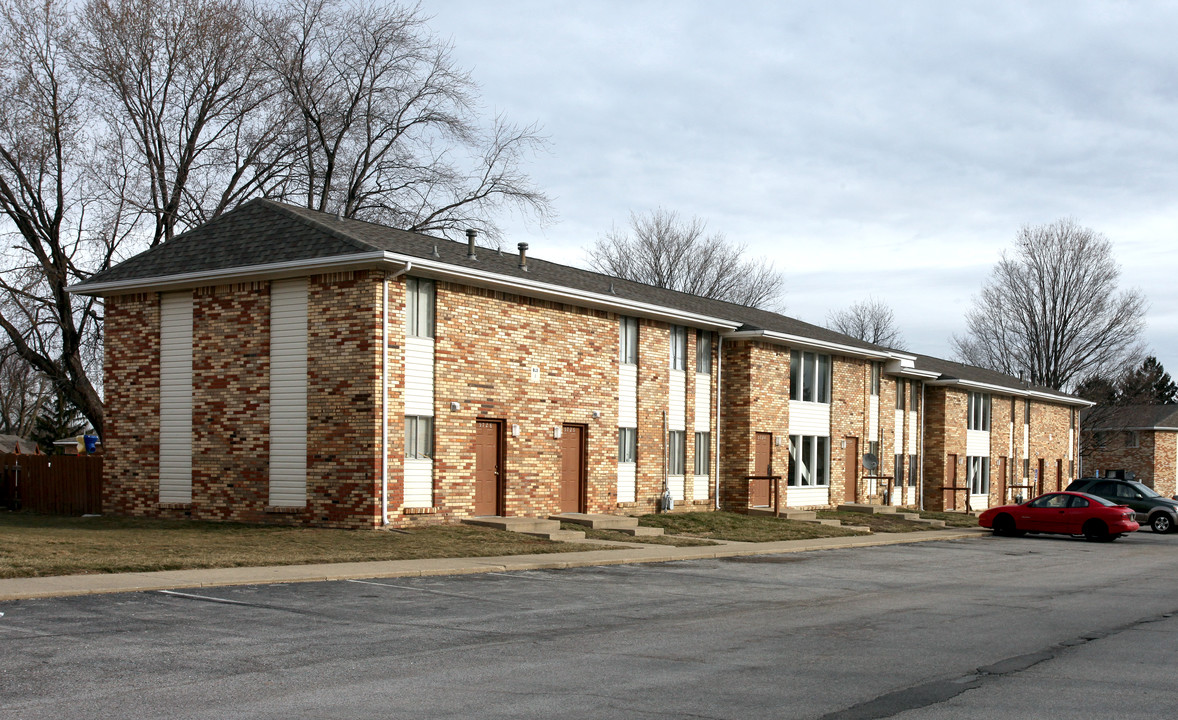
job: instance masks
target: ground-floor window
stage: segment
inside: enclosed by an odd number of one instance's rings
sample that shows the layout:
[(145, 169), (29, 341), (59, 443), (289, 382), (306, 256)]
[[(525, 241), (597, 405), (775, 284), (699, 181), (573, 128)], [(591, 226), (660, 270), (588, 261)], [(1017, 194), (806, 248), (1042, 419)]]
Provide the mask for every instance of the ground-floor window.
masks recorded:
[(709, 473), (710, 461), (710, 432), (695, 432), (695, 456), (694, 473), (698, 476), (706, 475)]
[(618, 462), (631, 463), (636, 462), (637, 448), (637, 428), (619, 428)]
[(788, 478), (788, 485), (797, 487), (818, 486), (829, 486), (829, 437), (790, 435), (790, 462)]
[(432, 458), (433, 450), (433, 428), (434, 418), (427, 416), (405, 416), (405, 457), (413, 459), (425, 459)]
[(971, 494), (976, 495), (989, 495), (990, 467), (990, 461), (989, 457), (967, 457), (967, 468), (968, 480)]
[(918, 474), (918, 456), (915, 454), (909, 454), (909, 461), (908, 484), (911, 488), (917, 486)]
[(668, 450), (668, 475), (677, 476), (681, 476), (685, 474), (686, 450), (685, 445), (685, 431), (669, 431), (667, 448)]

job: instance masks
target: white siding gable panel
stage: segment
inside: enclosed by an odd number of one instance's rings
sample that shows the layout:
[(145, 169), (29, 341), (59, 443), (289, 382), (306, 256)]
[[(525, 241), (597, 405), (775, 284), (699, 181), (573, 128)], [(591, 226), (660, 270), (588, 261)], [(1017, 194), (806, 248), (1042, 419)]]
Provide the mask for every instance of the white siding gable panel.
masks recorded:
[(434, 342), (433, 338), (405, 337), (405, 415), (418, 416), (434, 416)]
[(711, 375), (697, 374), (695, 380), (694, 417), (694, 432), (708, 432), (710, 428), (711, 411), (710, 392)]
[(976, 457), (989, 457), (990, 453), (990, 435), (989, 431), (979, 430), (967, 430), (966, 447), (966, 455)]
[(636, 463), (626, 463), (620, 462), (618, 465), (618, 485), (617, 490), (619, 503), (636, 502)]
[(193, 299), (191, 292), (163, 293), (160, 298), (160, 427), (159, 450), (159, 501), (165, 503), (189, 503), (192, 499), (192, 380)]
[(271, 288), (270, 369), (270, 418), (269, 505), (277, 507), (301, 507), (306, 505), (307, 409), (307, 282), (305, 278), (272, 282)]
[(823, 437), (829, 437), (830, 431), (830, 405), (825, 403), (794, 401), (790, 400), (789, 405), (789, 435), (807, 435)]
[(433, 463), (431, 459), (405, 458), (404, 463), (404, 507), (411, 508), (428, 508), (433, 506), (432, 491), (432, 477)]
[(637, 365), (621, 364), (619, 375), (619, 396), (618, 427), (636, 428), (638, 423), (637, 418)]
[(668, 419), (668, 429), (672, 431), (679, 431), (686, 430), (686, 372), (681, 370), (671, 370), (669, 374)]

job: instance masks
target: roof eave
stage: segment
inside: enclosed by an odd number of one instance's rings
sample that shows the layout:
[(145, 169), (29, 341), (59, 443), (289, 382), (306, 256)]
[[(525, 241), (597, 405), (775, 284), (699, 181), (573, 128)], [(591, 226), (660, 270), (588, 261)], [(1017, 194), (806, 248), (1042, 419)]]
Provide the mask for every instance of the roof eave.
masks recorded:
[(830, 352), (844, 356), (875, 360), (887, 360), (901, 357), (909, 357), (890, 351), (874, 350), (814, 339), (792, 334), (765, 330), (745, 330), (727, 333), (723, 336), (728, 339), (741, 340), (745, 339), (754, 340), (761, 340), (775, 344), (786, 345), (792, 347)]
[(930, 385), (939, 386), (956, 386), (967, 389), (988, 392), (993, 392), (1020, 397), (1024, 397), (1068, 405), (1083, 406), (1091, 406), (1096, 404), (1090, 401), (1070, 396), (995, 384), (954, 378), (946, 378), (929, 382)]

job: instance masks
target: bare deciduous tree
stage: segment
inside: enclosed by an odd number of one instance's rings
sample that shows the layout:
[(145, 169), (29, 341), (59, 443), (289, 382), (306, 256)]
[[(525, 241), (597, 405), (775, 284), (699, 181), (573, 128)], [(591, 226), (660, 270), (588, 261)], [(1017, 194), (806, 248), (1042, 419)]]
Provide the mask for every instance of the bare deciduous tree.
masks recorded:
[(26, 438), (30, 436), (37, 418), (50, 395), (50, 387), (43, 376), (38, 373), (18, 356), (10, 346), (0, 347), (0, 434), (14, 435)]
[(290, 106), (298, 160), (283, 196), (313, 209), (384, 222), (410, 231), (450, 233), (480, 226), (493, 241), (499, 236), (491, 211), (502, 205), (546, 218), (550, 201), (519, 168), (523, 159), (545, 145), (535, 126), (514, 126), (499, 116), (488, 131), (478, 127), (476, 112), (477, 86), (468, 74), (454, 65), (449, 44), (431, 36), (419, 8), (341, 2), (337, 0), (291, 0), (276, 10), (260, 14), (256, 32), (265, 44), (264, 60)]
[(896, 349), (905, 349), (902, 335), (895, 323), (894, 312), (886, 303), (873, 297), (853, 304), (845, 309), (830, 312), (827, 317), (827, 327), (847, 335), (872, 343)]
[(744, 246), (731, 243), (720, 232), (708, 233), (705, 221), (697, 217), (683, 219), (676, 212), (660, 209), (643, 213), (631, 213), (629, 230), (611, 229), (588, 249), (589, 264), (598, 272), (646, 284), (752, 307), (776, 309), (784, 284), (783, 276), (764, 259), (746, 259)]
[(1067, 218), (1047, 225), (1023, 227), (1017, 236), (1013, 253), (1004, 253), (966, 316), (967, 334), (952, 338), (958, 356), (965, 362), (1022, 377), (1034, 384), (1066, 391), (1083, 378), (1095, 373), (1115, 374), (1140, 359), (1146, 300), (1138, 290), (1118, 290), (1120, 269), (1113, 257), (1110, 239)]

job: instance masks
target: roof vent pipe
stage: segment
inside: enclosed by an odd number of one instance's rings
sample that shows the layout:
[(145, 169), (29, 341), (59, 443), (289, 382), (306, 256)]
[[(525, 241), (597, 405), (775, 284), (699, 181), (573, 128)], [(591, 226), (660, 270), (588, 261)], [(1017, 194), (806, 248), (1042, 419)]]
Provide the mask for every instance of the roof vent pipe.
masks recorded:
[(476, 254), (476, 239), (479, 231), (475, 229), (467, 229), (466, 234), (468, 241), (468, 259), (474, 260), (477, 259)]
[(521, 242), (517, 245), (519, 252), (519, 266), (522, 270), (527, 271), (527, 258), (526, 254), (528, 247), (528, 243)]

